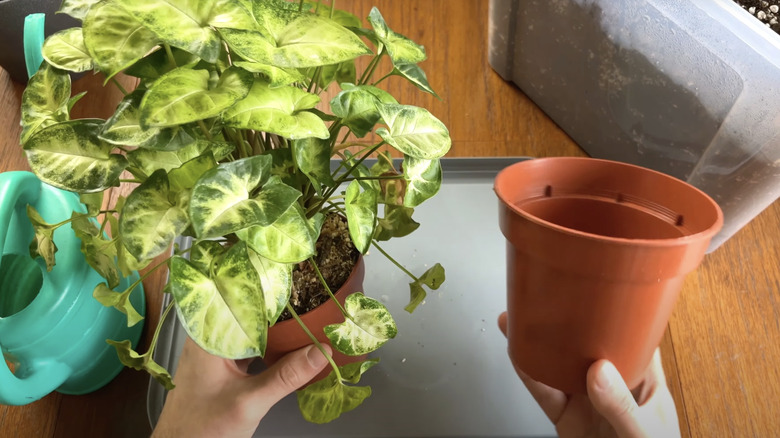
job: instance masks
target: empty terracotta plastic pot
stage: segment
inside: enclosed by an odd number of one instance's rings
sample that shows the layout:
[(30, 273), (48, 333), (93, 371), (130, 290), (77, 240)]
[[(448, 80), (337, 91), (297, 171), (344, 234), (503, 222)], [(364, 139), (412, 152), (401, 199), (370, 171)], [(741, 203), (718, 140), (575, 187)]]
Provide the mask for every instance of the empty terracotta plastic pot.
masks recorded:
[(496, 176), (495, 190), (499, 198), (499, 220), (501, 230), (507, 240), (507, 290), (509, 355), (514, 364), (534, 379), (568, 393), (585, 393), (587, 370), (594, 361), (604, 358), (614, 363), (630, 388), (638, 387), (655, 348), (659, 345), (685, 276), (700, 264), (711, 238), (722, 227), (723, 215), (717, 204), (700, 190), (673, 177), (634, 165), (588, 158), (562, 157), (529, 160), (507, 167)]
[[(269, 366), (279, 360), (282, 356), (312, 343), (312, 341), (295, 319), (289, 319), (277, 323), (269, 328), (266, 351), (263, 360)], [(307, 327), (320, 342), (329, 344), (329, 340), (322, 329), (327, 325), (344, 322), (344, 317), (335, 302), (331, 299), (316, 308), (301, 315), (301, 319)], [(365, 268), (363, 257), (360, 256), (350, 275), (342, 286), (333, 294), (343, 306), (346, 297), (353, 293), (362, 291)], [(347, 356), (333, 349), (333, 357), (336, 364), (340, 366), (365, 359), (366, 355), (360, 356)], [(323, 378), (333, 370), (328, 365), (313, 381)]]

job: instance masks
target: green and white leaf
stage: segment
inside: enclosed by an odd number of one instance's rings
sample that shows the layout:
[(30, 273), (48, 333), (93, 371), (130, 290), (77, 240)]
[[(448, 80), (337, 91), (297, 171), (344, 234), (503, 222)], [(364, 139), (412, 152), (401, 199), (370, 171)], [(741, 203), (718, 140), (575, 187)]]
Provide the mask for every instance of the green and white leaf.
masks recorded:
[(425, 60), (426, 58), (424, 47), (418, 44), (406, 37), (391, 30), (387, 25), (379, 10), (374, 6), (369, 14), (368, 19), (374, 30), (377, 37), (389, 54), (394, 65), (415, 64)]
[(143, 320), (143, 316), (139, 314), (133, 306), (130, 300), (130, 296), (134, 288), (129, 288), (122, 292), (115, 292), (104, 283), (100, 283), (93, 289), (93, 297), (105, 307), (113, 307), (125, 314), (127, 317), (127, 326), (131, 327)]
[(270, 17), (267, 21), (257, 20), (267, 26), (267, 32), (244, 32), (226, 29), (221, 32), (231, 49), (245, 59), (282, 68), (305, 68), (336, 64), (354, 59), (359, 56), (371, 54), (370, 49), (351, 31), (331, 20), (309, 14), (280, 15), (277, 11), (268, 12), (268, 8), (261, 8), (263, 15)]
[(379, 103), (397, 104), (396, 100), (387, 92), (376, 87), (365, 85), (356, 86), (350, 83), (341, 83), (342, 91), (329, 102), (334, 115), (340, 117), (343, 124), (351, 129), (354, 134), (359, 138), (364, 136), (372, 130), (374, 126), (381, 117), (378, 107)]
[(328, 141), (315, 138), (309, 138), (292, 141), (292, 151), (295, 162), (299, 170), (307, 176), (318, 191), (324, 186), (331, 187), (336, 184), (332, 177), (330, 166), (330, 158), (332, 154), (332, 150)]
[(179, 68), (167, 73), (154, 82), (144, 96), (140, 106), (142, 126), (173, 126), (205, 119), (219, 115), (226, 109), (246, 96), (250, 89), (252, 82), (252, 74), (240, 68), (232, 67), (223, 73), (218, 82), (212, 89), (210, 85), (210, 73), (206, 70), (194, 70), (186, 68)]
[(385, 241), (394, 238), (403, 237), (410, 234), (418, 228), (420, 224), (412, 219), (414, 209), (401, 206), (387, 205), (385, 208), (385, 217), (378, 220), (374, 238), (379, 241)]
[(447, 153), (452, 145), (449, 132), (444, 124), (424, 108), (412, 106), (388, 104), (382, 104), (378, 106), (381, 117), (388, 128), (379, 128), (376, 132), (382, 139), (403, 153), (416, 158), (429, 159), (439, 158)]
[(175, 192), (180, 192), (187, 191), (186, 202), (185, 212), (188, 208), (189, 200), (189, 190), (193, 188), (201, 176), (218, 165), (217, 161), (213, 157), (208, 150), (205, 154), (195, 158), (185, 163), (181, 166), (168, 172), (168, 178), (171, 190)]
[(404, 206), (409, 207), (415, 207), (419, 205), (424, 201), (434, 196), (440, 190), (442, 179), (442, 172), (439, 159), (427, 160), (408, 156), (404, 157), (403, 171), (404, 178), (407, 182), (406, 191), (404, 198)]
[(89, 193), (81, 194), (79, 197), (80, 202), (85, 205), (87, 209), (88, 215), (93, 217), (97, 216), (102, 208), (103, 204), (104, 192), (97, 192), (95, 193)]
[(175, 193), (171, 192), (168, 177), (164, 170), (158, 170), (128, 196), (119, 221), (119, 229), (125, 246), (135, 258), (141, 260), (153, 258), (165, 252), (170, 246), (175, 238), (183, 232), (190, 223), (185, 206), (170, 200), (178, 200)]
[(115, 347), (119, 358), (122, 364), (139, 371), (146, 371), (167, 390), (172, 390), (175, 386), (173, 383), (171, 375), (161, 366), (152, 359), (151, 354), (152, 350), (143, 355), (140, 355), (132, 349), (132, 345), (130, 340), (126, 340), (119, 342), (111, 340), (106, 340), (107, 343)]
[(315, 254), (315, 241), (310, 228), (300, 207), (296, 204), (290, 207), (274, 222), (267, 226), (254, 226), (237, 231), (236, 235), (253, 250), (264, 257), (279, 263), (299, 263)]
[(206, 276), (186, 260), (178, 256), (171, 258), (170, 290), (176, 302), (178, 316), (188, 334), (202, 348), (208, 352), (228, 359), (240, 359), (264, 355), (266, 344), (268, 324), (263, 294), (260, 288), (260, 281), (254, 268), (249, 259), (246, 245), (241, 242), (232, 246), (218, 264), (212, 276)]
[(69, 71), (77, 72), (81, 72), (93, 69), (93, 61), (85, 46), (83, 33), (81, 27), (75, 27), (60, 31), (48, 37), (45, 41), (41, 50), (42, 55), (47, 62), (57, 68)]
[(144, 94), (143, 90), (137, 90), (126, 96), (119, 104), (113, 115), (106, 121), (99, 136), (103, 140), (115, 145), (138, 146), (145, 145), (161, 135), (162, 128), (151, 127), (143, 128), (140, 122), (140, 104)]
[(34, 173), (43, 181), (53, 186), (78, 193), (85, 193), (102, 191), (109, 187), (119, 185), (119, 176), (127, 165), (127, 161), (124, 156), (111, 153), (113, 146), (97, 138), (103, 121), (88, 119), (80, 119), (50, 126), (40, 131), (24, 145), (28, 161)]
[(213, 156), (213, 160), (220, 160), (224, 158), (232, 152), (235, 146), (229, 143), (217, 142), (210, 142), (206, 140), (197, 140), (182, 148), (175, 151), (162, 151), (147, 149), (137, 149), (130, 152), (127, 156), (130, 164), (148, 176), (157, 170), (162, 169), (167, 172), (180, 167), (185, 163), (202, 156), (210, 152)]
[(86, 91), (83, 91), (71, 97), (68, 101), (67, 108), (68, 108), (68, 112), (70, 112), (77, 102), (81, 100), (87, 93)]
[(194, 244), (190, 252), (190, 263), (202, 273), (207, 276), (210, 275), (214, 261), (219, 260), (222, 255), (226, 252), (226, 248), (218, 242), (211, 240), (201, 240)]
[(438, 95), (432, 88), (429, 83), (426, 74), (420, 67), (415, 64), (401, 64), (395, 66), (392, 74), (404, 77), (418, 88), (433, 95), (438, 98), (441, 99)]
[(377, 215), (377, 192), (371, 189), (361, 191), (361, 186), (357, 180), (353, 180), (348, 186), (346, 192), (345, 206), (349, 227), (350, 235), (355, 246), (364, 255), (369, 248), (374, 231)]
[(269, 325), (273, 325), (277, 321), (290, 299), (292, 284), (292, 264), (282, 263), (275, 262), (260, 255), (250, 249), (248, 252), (249, 258), (257, 273), (260, 280), (260, 286), (264, 295), (266, 313)]
[(79, 20), (83, 20), (91, 7), (101, 0), (63, 0), (60, 9), (56, 13), (63, 13)]
[[(371, 395), (371, 388), (367, 386), (349, 386), (338, 380), (337, 375), (333, 372), (327, 377), (296, 392), (299, 408), (305, 420), (313, 423), (322, 424), (335, 420), (343, 413), (353, 410)], [(364, 367), (359, 363), (357, 366), (352, 366), (349, 373), (355, 382), (359, 381), (360, 375), (372, 365)], [(340, 367), (340, 372), (345, 373), (344, 367)]]
[(158, 49), (139, 60), (124, 70), (125, 74), (147, 80), (154, 80), (174, 69), (178, 67), (192, 68), (201, 60), (198, 56), (177, 48), (171, 48), (171, 52), (175, 63), (172, 64), (164, 47)]
[(84, 43), (91, 57), (100, 70), (109, 78), (138, 61), (158, 45), (159, 39), (155, 33), (148, 29), (132, 14), (123, 9), (122, 5), (129, 2), (121, 2), (117, 0), (107, 0), (93, 5), (84, 19), (83, 28)]
[(305, 80), (305, 76), (296, 69), (288, 69), (276, 67), (269, 64), (265, 64), (251, 61), (236, 61), (234, 65), (244, 69), (253, 73), (259, 73), (266, 77), (269, 83), (269, 86), (273, 88), (293, 84)]
[[(271, 156), (261, 155), (222, 164), (203, 175), (193, 189), (190, 207), (190, 215), (196, 233), (199, 238), (210, 238), (222, 236), (255, 225), (265, 226), (273, 223), (301, 196), (300, 192), (278, 181), (278, 177), (268, 183), (264, 184), (270, 177)], [(252, 192), (262, 185), (263, 186), (257, 195), (251, 196)]]
[(39, 69), (30, 79), (22, 94), (21, 115), (22, 134), (19, 142), (23, 145), (36, 133), (42, 129), (57, 123), (67, 121), (69, 117), (69, 110), (68, 106), (71, 89), (71, 80), (68, 74), (44, 62)]
[(34, 235), (29, 247), (30, 251), (30, 255), (33, 259), (40, 256), (44, 259), (48, 271), (51, 271), (56, 264), (55, 255), (58, 249), (53, 239), (53, 234), (57, 227), (53, 226), (44, 220), (33, 206), (28, 204), (26, 208), (27, 215), (33, 227)]
[(305, 110), (315, 107), (320, 100), (318, 96), (309, 93), (296, 87), (286, 86), (272, 88), (267, 81), (256, 80), (247, 96), (225, 111), (223, 119), (226, 126), (242, 129), (252, 129), (276, 134), (289, 139), (297, 139), (313, 137), (326, 139), (330, 136), (327, 127), (319, 117)]
[(340, 63), (322, 66), (320, 74), (316, 78), (316, 82), (319, 87), (324, 90), (333, 82), (342, 83), (355, 83), (357, 80), (357, 76), (355, 63), (354, 59)]
[(109, 288), (112, 289), (119, 285), (120, 281), (119, 271), (115, 262), (117, 254), (114, 241), (106, 238), (100, 234), (100, 230), (95, 224), (94, 220), (88, 216), (77, 212), (73, 212), (71, 218), (71, 226), (75, 234), (81, 241), (81, 251), (89, 265), (105, 279)]
[(397, 327), (390, 313), (385, 306), (375, 299), (368, 297), (359, 292), (347, 296), (344, 307), (348, 315), (343, 323), (329, 325), (324, 328), (325, 333), (334, 348), (344, 354), (352, 356), (360, 356), (374, 351), (397, 335)]
[(209, 63), (216, 63), (221, 50), (220, 40), (213, 28), (253, 29), (256, 25), (249, 10), (248, 12), (238, 0), (133, 0), (122, 3), (125, 10), (136, 17), (146, 27), (159, 36), (164, 42), (197, 55)]
[(419, 305), (423, 303), (427, 295), (425, 290), (418, 281), (414, 281), (409, 284), (410, 288), (410, 301), (404, 309), (409, 313), (413, 313)]

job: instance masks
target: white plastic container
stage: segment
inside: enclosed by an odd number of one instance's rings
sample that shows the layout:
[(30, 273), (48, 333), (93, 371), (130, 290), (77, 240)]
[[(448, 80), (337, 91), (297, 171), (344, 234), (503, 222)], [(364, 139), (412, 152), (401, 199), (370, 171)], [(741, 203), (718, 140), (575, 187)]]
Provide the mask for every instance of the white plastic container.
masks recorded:
[(724, 211), (724, 229), (714, 238), (710, 250), (714, 250), (780, 196), (780, 36), (730, 0), (490, 0), (490, 64), (504, 79), (513, 81), (591, 156), (633, 163), (668, 173), (699, 187), (715, 199)]

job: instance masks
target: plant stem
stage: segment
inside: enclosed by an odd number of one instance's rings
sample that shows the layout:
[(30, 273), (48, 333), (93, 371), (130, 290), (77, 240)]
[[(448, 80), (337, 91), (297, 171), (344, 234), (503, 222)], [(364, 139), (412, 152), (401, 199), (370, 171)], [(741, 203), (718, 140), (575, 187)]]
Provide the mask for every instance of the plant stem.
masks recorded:
[(300, 0), (299, 3), (299, 7), (298, 11), (299, 13), (303, 11), (304, 1), (305, 0)]
[(170, 47), (167, 43), (163, 44), (163, 45), (166, 52), (169, 63), (170, 64), (172, 69), (178, 68), (177, 67), (177, 66), (174, 56)]
[(147, 354), (151, 357), (153, 357), (154, 351), (157, 345), (157, 341), (163, 325), (166, 319), (169, 312), (174, 306), (175, 302), (172, 300), (166, 308), (159, 321), (152, 339), (150, 345), (149, 350)]
[(119, 182), (122, 183), (137, 183), (139, 184), (143, 182), (137, 179), (119, 179)]
[(308, 328), (303, 322), (297, 314), (292, 306), (288, 302), (286, 305), (287, 310), (288, 310), (314, 344), (327, 359), (335, 373), (337, 378), (340, 382), (344, 380), (341, 375), (338, 367), (333, 359), (331, 355), (326, 352), (319, 341), (311, 332)]
[(360, 84), (365, 84), (369, 81), (378, 65), (381, 59), (385, 52), (383, 48), (374, 58), (366, 69), (361, 77)]
[(198, 124), (205, 137), (210, 141), (212, 140), (212, 136), (205, 124), (203, 120), (201, 119), (202, 120), (198, 120)]
[(334, 12), (336, 4), (336, 0), (332, 0), (331, 3), (331, 7), (329, 19), (333, 19)]
[(363, 180), (381, 180), (402, 179), (404, 175), (393, 175), (391, 176), (377, 176), (365, 177), (361, 176), (349, 178), (345, 179), (344, 182), (346, 182), (356, 180), (360, 181)]
[(311, 264), (314, 268), (317, 275), (322, 285), (323, 285), (331, 299), (333, 299), (341, 311), (343, 315), (347, 318), (349, 318), (349, 315), (343, 307), (338, 301), (335, 297), (320, 271), (313, 257), (310, 257), (309, 260)]
[(120, 91), (123, 95), (127, 96), (128, 92), (127, 91), (116, 78), (114, 75), (112, 78), (111, 76), (111, 80), (114, 84)]
[(399, 263), (378, 245), (375, 240), (371, 240), (371, 244), (389, 260), (405, 273), (415, 281), (419, 281), (419, 278), (418, 278), (404, 267), (404, 266)]
[(386, 143), (383, 140), (374, 146), (366, 153), (351, 167), (342, 175), (336, 181), (335, 185), (323, 196), (323, 200), (320, 204), (320, 206), (335, 193), (341, 183), (343, 183), (346, 179), (352, 172), (358, 166), (367, 158), (376, 151), (380, 147)]
[(391, 72), (385, 75), (373, 83), (372, 85), (375, 86), (377, 85), (387, 78), (393, 75), (393, 74), (392, 70)]

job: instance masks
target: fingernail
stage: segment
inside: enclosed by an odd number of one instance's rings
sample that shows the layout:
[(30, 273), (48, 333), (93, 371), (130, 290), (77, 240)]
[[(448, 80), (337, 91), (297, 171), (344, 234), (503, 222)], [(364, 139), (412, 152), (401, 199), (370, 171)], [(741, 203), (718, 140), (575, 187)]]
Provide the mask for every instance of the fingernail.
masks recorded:
[[(316, 346), (312, 345), (309, 349), (307, 353), (307, 358), (312, 368), (321, 368), (325, 366), (328, 362), (328, 360), (323, 354)], [(330, 349), (324, 346), (327, 352)]]
[(622, 378), (616, 367), (611, 362), (605, 361), (596, 376), (595, 383), (596, 388), (600, 390), (605, 391), (613, 387)]

